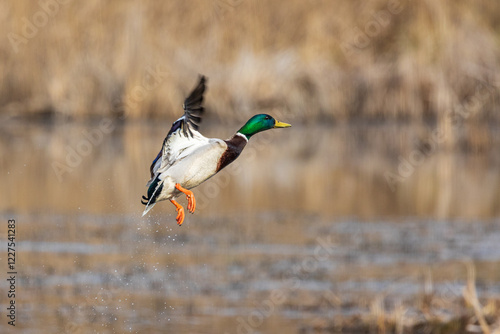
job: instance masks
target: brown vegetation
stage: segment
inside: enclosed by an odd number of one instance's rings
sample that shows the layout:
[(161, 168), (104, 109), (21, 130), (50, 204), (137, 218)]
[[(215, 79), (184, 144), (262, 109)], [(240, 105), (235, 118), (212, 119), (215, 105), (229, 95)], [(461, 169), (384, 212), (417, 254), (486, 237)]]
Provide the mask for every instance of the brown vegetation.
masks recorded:
[[(46, 24), (37, 13), (44, 12), (43, 6), (11, 1), (2, 2), (0, 27), (11, 41), (0, 45), (0, 108), (3, 116), (52, 113), (73, 118), (123, 114), (130, 118), (173, 117), (178, 114), (180, 103), (200, 72), (210, 77), (208, 103), (211, 114), (230, 119), (242, 119), (255, 112), (275, 108), (297, 121), (379, 119), (414, 120), (436, 120), (467, 105), (478, 90), (487, 89), (487, 98), (481, 99), (473, 112), (482, 120), (499, 120), (495, 102), (498, 98), (500, 2), (492, 1), (409, 1), (405, 0), (349, 1), (246, 1), (242, 0), (143, 2), (113, 0), (104, 2), (94, 1), (62, 3), (46, 15)], [(139, 87), (152, 86), (155, 88), (141, 92)], [(36, 29), (29, 35), (29, 24)], [(156, 72), (155, 81), (149, 76)]]

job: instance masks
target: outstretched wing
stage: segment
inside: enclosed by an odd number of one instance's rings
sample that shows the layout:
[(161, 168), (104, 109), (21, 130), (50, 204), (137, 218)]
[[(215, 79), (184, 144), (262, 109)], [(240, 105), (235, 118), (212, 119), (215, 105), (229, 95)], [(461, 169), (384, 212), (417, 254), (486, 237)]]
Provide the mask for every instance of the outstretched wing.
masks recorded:
[(183, 107), (185, 111), (183, 116), (178, 120), (182, 120), (181, 127), (183, 130), (185, 136), (193, 137), (192, 129), (197, 130), (201, 121), (201, 117), (204, 111), (204, 107), (202, 105), (204, 96), (203, 95), (205, 91), (206, 87), (206, 78), (202, 75), (199, 82), (197, 86), (185, 100)]
[(159, 169), (163, 170), (168, 166), (172, 165), (174, 161), (186, 155), (198, 146), (206, 143), (208, 139), (204, 137), (197, 131), (199, 126), (204, 109), (202, 105), (203, 99), (203, 95), (206, 89), (206, 76), (201, 76), (198, 84), (185, 100), (183, 105), (184, 111), (184, 115), (174, 122), (163, 143), (162, 148), (150, 166), (151, 179), (148, 185), (150, 184)]

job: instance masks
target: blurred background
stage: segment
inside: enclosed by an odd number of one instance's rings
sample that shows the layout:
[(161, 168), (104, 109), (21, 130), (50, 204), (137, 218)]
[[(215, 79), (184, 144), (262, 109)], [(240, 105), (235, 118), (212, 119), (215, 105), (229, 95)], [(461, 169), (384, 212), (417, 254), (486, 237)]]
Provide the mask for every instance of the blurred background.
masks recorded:
[[(499, 332), (500, 325), (500, 149), (499, 85), (500, 81), (500, 2), (492, 0), (464, 1), (419, 1), (397, 0), (351, 1), (304, 0), (276, 1), (225, 0), (205, 1), (97, 1), (43, 0), (36, 2), (0, 1), (0, 129), (0, 212), (5, 225), (0, 231), (2, 250), (7, 248), (7, 219), (16, 219), (17, 283), (17, 328), (8, 325), (5, 315), (8, 297), (0, 296), (1, 331), (64, 333), (417, 333)], [(198, 204), (196, 212), (177, 227), (175, 208), (168, 202), (160, 203), (143, 219), (140, 198), (146, 191), (150, 165), (170, 127), (182, 112), (182, 103), (202, 73), (208, 77), (202, 133), (208, 137), (229, 138), (252, 114), (269, 113), (293, 127), (256, 134), (237, 161), (194, 191)], [(1, 253), (3, 275), (7, 279), (7, 253)], [(1, 278), (0, 287), (6, 292), (7, 280)]]

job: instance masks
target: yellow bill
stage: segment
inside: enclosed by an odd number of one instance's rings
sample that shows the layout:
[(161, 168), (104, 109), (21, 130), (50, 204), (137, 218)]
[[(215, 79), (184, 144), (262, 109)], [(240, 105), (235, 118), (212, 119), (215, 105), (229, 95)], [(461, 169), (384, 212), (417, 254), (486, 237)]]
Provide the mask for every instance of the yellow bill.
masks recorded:
[(274, 127), (275, 128), (284, 128), (291, 127), (291, 125), (287, 123), (281, 122), (277, 120), (276, 121)]

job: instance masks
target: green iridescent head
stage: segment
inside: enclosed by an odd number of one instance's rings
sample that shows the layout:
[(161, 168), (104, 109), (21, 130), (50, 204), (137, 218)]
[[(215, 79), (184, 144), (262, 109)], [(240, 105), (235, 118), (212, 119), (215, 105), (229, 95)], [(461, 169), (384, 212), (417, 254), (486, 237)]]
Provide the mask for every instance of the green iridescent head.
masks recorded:
[(247, 140), (253, 135), (259, 132), (267, 130), (274, 128), (284, 128), (292, 126), (289, 124), (278, 121), (271, 116), (266, 114), (258, 114), (249, 119), (247, 122), (238, 132), (246, 136)]

